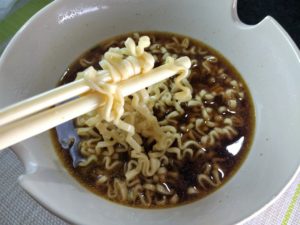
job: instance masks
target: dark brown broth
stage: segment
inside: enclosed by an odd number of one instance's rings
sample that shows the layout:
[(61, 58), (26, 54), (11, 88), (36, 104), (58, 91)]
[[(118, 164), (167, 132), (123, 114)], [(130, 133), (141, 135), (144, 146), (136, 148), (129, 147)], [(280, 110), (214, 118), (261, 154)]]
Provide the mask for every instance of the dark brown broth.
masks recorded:
[[(242, 83), (246, 95), (238, 109), (238, 113), (244, 120), (244, 124), (237, 129), (239, 135), (231, 141), (227, 140), (223, 141), (218, 145), (212, 148), (206, 148), (206, 153), (204, 157), (193, 159), (187, 157), (182, 161), (177, 160), (174, 156), (168, 153), (166, 154), (172, 161), (172, 165), (168, 165), (167, 169), (171, 171), (178, 171), (180, 175), (179, 182), (172, 182), (172, 178), (167, 182), (169, 187), (175, 190), (181, 200), (176, 205), (184, 204), (201, 198), (214, 191), (219, 188), (209, 187), (206, 189), (199, 189), (199, 194), (195, 195), (190, 195), (186, 194), (186, 189), (191, 186), (197, 186), (196, 176), (203, 170), (204, 163), (209, 161), (216, 157), (224, 159), (220, 163), (223, 175), (222, 185), (235, 174), (248, 154), (253, 137), (255, 122), (254, 108), (248, 88), (241, 76), (233, 66), (217, 51), (198, 41), (189, 38), (192, 46), (193, 44), (201, 48), (205, 54), (199, 54), (195, 58), (199, 61), (193, 68), (189, 80), (193, 87), (193, 96), (201, 90), (214, 90), (217, 92), (228, 85), (223, 82), (224, 87), (219, 87), (211, 83), (209, 79), (210, 77), (204, 69), (200, 67), (204, 55), (211, 55), (218, 57), (216, 68), (221, 69), (232, 78)], [(82, 55), (70, 65), (58, 85), (65, 84), (74, 80), (76, 76), (77, 72), (81, 71), (91, 65), (100, 70), (98, 62), (101, 60), (101, 56), (111, 47), (122, 46), (124, 40), (133, 34), (125, 34), (102, 42)], [(106, 188), (97, 186), (95, 184), (97, 164), (93, 164), (84, 168), (73, 168), (69, 154), (61, 148), (58, 142), (55, 130), (52, 133), (56, 151), (60, 159), (71, 175), (88, 189), (101, 196), (107, 198), (106, 193)], [(177, 124), (173, 124), (181, 133), (184, 140), (188, 139), (187, 131), (182, 130), (180, 127), (186, 124), (193, 118), (199, 118), (200, 114), (194, 107), (183, 106), (185, 113), (176, 118)], [(139, 33), (155, 37), (157, 43), (163, 43), (169, 40), (174, 36), (181, 40), (186, 37), (180, 35), (167, 33), (155, 32)], [(232, 155), (226, 148), (240, 139), (244, 138), (237, 155)], [(154, 113), (159, 120), (163, 119), (169, 112), (174, 110), (168, 107), (165, 111), (154, 109)], [(204, 105), (213, 108), (218, 107), (223, 101), (221, 97), (217, 96), (214, 102), (204, 102)], [(113, 171), (109, 176), (122, 178), (125, 172), (120, 168)], [(121, 157), (124, 162), (129, 162), (129, 157), (128, 153), (122, 153)], [(93, 62), (90, 65), (82, 66), (79, 61), (83, 59)], [(145, 153), (152, 149), (152, 144), (144, 144)], [(225, 111), (224, 115), (234, 114), (235, 112)], [(129, 206), (143, 207), (143, 205), (135, 204)], [(179, 55), (186, 55), (190, 57), (195, 57), (195, 56), (180, 53)], [(158, 55), (159, 62), (161, 60), (162, 55)], [(159, 206), (151, 206), (151, 208), (159, 208)], [(175, 206), (168, 204), (166, 207)], [(157, 194), (157, 198), (163, 197)]]

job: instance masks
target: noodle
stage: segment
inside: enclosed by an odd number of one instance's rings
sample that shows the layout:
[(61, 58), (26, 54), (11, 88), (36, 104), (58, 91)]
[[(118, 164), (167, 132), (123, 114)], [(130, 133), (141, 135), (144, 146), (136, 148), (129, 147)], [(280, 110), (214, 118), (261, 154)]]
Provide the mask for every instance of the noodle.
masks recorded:
[[(221, 65), (222, 59), (201, 46), (195, 45), (191, 39), (170, 35), (166, 42), (162, 42), (159, 35), (141, 36), (137, 33), (133, 33), (130, 38), (112, 41), (104, 45), (109, 50), (104, 53), (99, 63), (102, 69), (98, 71), (91, 63), (94, 59), (80, 59), (81, 63), (88, 67), (83, 71), (77, 74), (77, 79), (84, 79), (93, 90), (105, 96), (105, 101), (97, 110), (76, 118), (75, 123), (77, 132), (81, 139), (80, 152), (84, 159), (76, 170), (93, 181), (97, 189), (111, 200), (141, 207), (169, 206), (191, 200), (198, 196), (203, 196), (223, 184), (235, 162), (232, 155), (225, 153), (226, 146), (232, 144), (242, 136), (248, 141), (250, 133), (242, 133), (242, 129), (245, 125), (250, 126), (249, 108), (240, 108), (243, 105), (251, 103), (244, 84), (230, 73), (225, 67)], [(174, 65), (176, 57), (189, 56), (192, 65), (191, 69), (181, 66), (177, 76), (153, 85), (124, 98), (118, 91), (116, 83), (122, 80), (145, 73), (160, 65), (165, 64), (170, 66)], [(225, 166), (231, 160), (232, 166)]]

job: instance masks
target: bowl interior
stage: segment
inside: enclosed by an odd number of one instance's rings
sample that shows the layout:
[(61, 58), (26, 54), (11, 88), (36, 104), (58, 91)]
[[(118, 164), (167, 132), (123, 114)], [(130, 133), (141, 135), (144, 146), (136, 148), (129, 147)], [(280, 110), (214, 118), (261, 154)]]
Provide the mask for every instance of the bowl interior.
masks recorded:
[(145, 224), (182, 224), (188, 222), (192, 224), (231, 224), (248, 217), (270, 201), (282, 190), (292, 177), (299, 166), (300, 154), (297, 148), (297, 141), (299, 137), (300, 93), (297, 85), (300, 81), (298, 74), (300, 67), (298, 50), (284, 31), (272, 18), (268, 17), (256, 26), (247, 26), (240, 23), (236, 17), (235, 6), (236, 2), (228, 1), (192, 0), (187, 2), (183, 1), (109, 0), (66, 0), (62, 1), (58, 0), (36, 15), (20, 30), (2, 56), (0, 62), (0, 108), (9, 104), (53, 88), (68, 65), (82, 53), (103, 39), (132, 31), (167, 31), (182, 34), (201, 40), (219, 51), (239, 70), (249, 87), (254, 101), (256, 113), (256, 131), (253, 145), (248, 157), (236, 175), (218, 191), (197, 202), (176, 208), (157, 210), (146, 210), (130, 208), (112, 203), (98, 197), (81, 187), (64, 169), (55, 154), (48, 131), (13, 147), (25, 165), (27, 173), (20, 178), (20, 183), (27, 191), (48, 208), (69, 221), (82, 224), (96, 224), (100, 222), (106, 224)]

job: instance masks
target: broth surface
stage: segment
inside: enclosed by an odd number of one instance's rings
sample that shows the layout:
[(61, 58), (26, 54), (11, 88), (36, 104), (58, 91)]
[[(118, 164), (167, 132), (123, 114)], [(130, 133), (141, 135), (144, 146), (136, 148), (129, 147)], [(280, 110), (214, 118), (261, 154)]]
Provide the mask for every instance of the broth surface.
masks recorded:
[[(203, 106), (190, 106), (185, 103), (180, 104), (185, 112), (168, 121), (168, 124), (176, 128), (180, 135), (183, 143), (192, 139), (197, 141), (201, 146), (201, 155), (191, 157), (187, 155), (179, 160), (175, 154), (167, 153), (168, 161), (164, 167), (167, 172), (154, 175), (151, 181), (139, 174), (140, 184), (143, 185), (149, 182), (154, 185), (161, 185), (168, 190), (172, 190), (173, 201), (169, 196), (145, 189), (139, 194), (152, 197), (150, 203), (144, 204), (139, 200), (129, 202), (107, 196), (108, 187), (104, 185), (97, 185), (98, 170), (104, 170), (99, 163), (92, 163), (85, 167), (74, 168), (68, 151), (62, 149), (58, 142), (56, 131), (52, 130), (54, 146), (61, 161), (71, 175), (84, 186), (96, 194), (107, 199), (123, 204), (136, 207), (151, 208), (170, 207), (188, 203), (202, 198), (219, 188), (235, 174), (248, 154), (252, 141), (255, 123), (255, 115), (252, 100), (247, 86), (239, 73), (219, 52), (200, 42), (190, 38), (176, 34), (160, 32), (140, 32), (139, 35), (148, 35), (151, 40), (151, 47), (145, 50), (157, 57), (155, 67), (162, 64), (167, 54), (176, 58), (182, 56), (188, 56), (192, 61), (191, 73), (188, 79), (193, 88), (193, 99), (201, 95)], [(82, 71), (91, 65), (100, 70), (99, 62), (104, 53), (111, 47), (122, 47), (127, 37), (131, 37), (137, 42), (138, 36), (135, 32), (111, 38), (102, 42), (82, 55), (71, 64), (60, 80), (59, 85), (65, 84), (74, 80), (78, 72)], [(119, 167), (107, 173), (110, 178), (124, 180), (124, 168), (130, 159), (130, 154), (126, 152), (118, 153), (118, 158), (123, 164)], [(224, 131), (220, 138), (213, 139), (213, 135), (207, 135), (219, 124), (223, 124), (226, 118), (230, 118), (234, 132), (229, 129), (228, 134)], [(163, 120), (174, 110), (173, 106), (168, 106), (164, 108), (154, 107), (153, 112), (159, 122)], [(197, 119), (205, 118), (203, 108), (209, 109), (210, 118), (196, 128), (188, 124), (194, 124)], [(144, 151), (149, 153), (154, 145), (145, 138), (143, 142)], [(202, 173), (212, 181), (207, 181), (198, 176)], [(196, 152), (198, 148), (194, 146), (192, 150)], [(175, 142), (171, 147), (177, 147)], [(173, 82), (170, 78), (167, 83)], [(217, 175), (212, 171), (217, 171)]]

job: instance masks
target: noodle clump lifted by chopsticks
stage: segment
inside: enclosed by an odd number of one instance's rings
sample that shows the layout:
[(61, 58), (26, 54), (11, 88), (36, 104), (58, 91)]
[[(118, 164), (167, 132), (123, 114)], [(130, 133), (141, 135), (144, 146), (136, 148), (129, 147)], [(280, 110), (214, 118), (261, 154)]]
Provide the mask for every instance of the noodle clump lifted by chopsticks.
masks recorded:
[[(122, 80), (127, 79), (133, 76), (146, 73), (153, 69), (155, 60), (153, 56), (145, 51), (145, 48), (150, 46), (150, 39), (146, 35), (140, 38), (137, 47), (132, 38), (128, 38), (125, 43), (125, 48), (111, 48), (105, 53), (103, 59), (99, 62), (103, 70), (98, 71), (91, 67), (78, 74), (77, 79), (84, 78), (88, 83), (92, 89), (106, 96), (106, 101), (100, 106), (98, 111), (93, 112), (87, 115), (89, 117), (83, 122), (92, 128), (96, 127), (100, 132), (103, 137), (103, 141), (98, 142), (98, 147), (107, 148), (109, 156), (114, 152), (113, 146), (117, 143), (124, 146), (128, 145), (132, 148), (131, 155), (132, 160), (131, 164), (137, 166), (130, 167), (125, 175), (127, 180), (133, 179), (137, 174), (141, 173), (145, 176), (153, 176), (157, 171), (160, 166), (160, 161), (155, 156), (162, 156), (164, 151), (174, 142), (175, 138), (168, 126), (160, 126), (150, 107), (151, 101), (148, 93), (146, 89), (142, 90), (137, 93), (132, 95), (132, 100), (125, 101), (123, 96), (118, 93), (116, 83)], [(175, 79), (176, 91), (173, 98), (177, 101), (178, 107), (180, 102), (186, 101), (191, 99), (191, 89), (182, 82), (189, 74), (189, 68), (183, 66), (178, 68), (179, 76)], [(153, 152), (147, 156), (143, 150), (141, 136), (146, 137), (152, 137), (156, 143), (153, 147)], [(120, 134), (114, 130), (110, 132), (105, 127), (110, 121), (119, 130)], [(82, 167), (88, 164), (93, 160), (97, 160), (94, 155), (90, 155), (85, 161), (80, 164)], [(166, 64), (174, 64), (175, 59), (169, 56), (166, 60)], [(190, 65), (189, 59), (183, 56), (183, 65)], [(86, 129), (83, 131), (79, 128), (78, 133), (82, 134)], [(124, 114), (124, 105), (125, 104), (126, 111)], [(108, 78), (110, 82), (107, 82)], [(136, 116), (134, 112), (137, 112)]]

